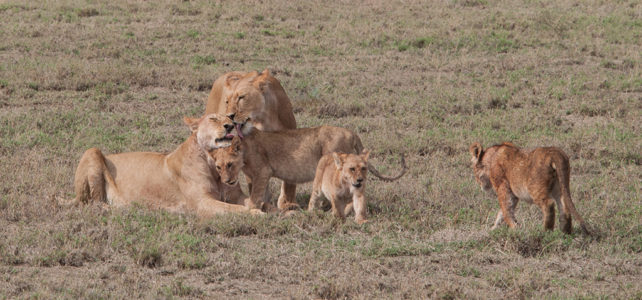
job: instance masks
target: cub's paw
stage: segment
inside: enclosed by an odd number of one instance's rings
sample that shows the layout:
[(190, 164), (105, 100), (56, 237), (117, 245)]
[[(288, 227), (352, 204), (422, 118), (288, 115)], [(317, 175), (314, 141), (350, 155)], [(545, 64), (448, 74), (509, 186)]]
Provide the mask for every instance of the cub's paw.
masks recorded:
[(356, 222), (357, 223), (361, 225), (370, 221), (366, 219), (357, 219), (355, 220)]
[(257, 209), (250, 209), (249, 211), (251, 215), (265, 215), (265, 212), (261, 211), (263, 210)]

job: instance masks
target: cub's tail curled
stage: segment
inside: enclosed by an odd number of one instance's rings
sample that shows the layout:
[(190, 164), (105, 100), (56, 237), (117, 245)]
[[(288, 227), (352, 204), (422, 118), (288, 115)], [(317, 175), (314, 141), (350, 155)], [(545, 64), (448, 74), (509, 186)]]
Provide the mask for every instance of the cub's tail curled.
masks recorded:
[(401, 164), (402, 168), (401, 172), (397, 175), (393, 177), (386, 177), (381, 175), (378, 170), (376, 170), (374, 166), (372, 164), (368, 164), (368, 169), (373, 175), (382, 180), (385, 181), (389, 182), (397, 180), (403, 176), (406, 173), (407, 169), (404, 156), (402, 152), (401, 157)]

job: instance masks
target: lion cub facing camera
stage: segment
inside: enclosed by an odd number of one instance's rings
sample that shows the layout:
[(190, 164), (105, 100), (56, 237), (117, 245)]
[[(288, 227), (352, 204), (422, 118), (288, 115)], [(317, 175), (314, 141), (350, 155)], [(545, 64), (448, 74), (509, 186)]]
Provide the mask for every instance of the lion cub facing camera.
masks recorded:
[(322, 193), (331, 202), (333, 215), (343, 219), (354, 207), (355, 215), (355, 221), (360, 224), (367, 222), (366, 215), (366, 200), (364, 194), (368, 169), (368, 161), (369, 151), (363, 150), (362, 154), (347, 154), (334, 152), (323, 156), (320, 160), (317, 167), (310, 199), (308, 207), (308, 211), (313, 211), (317, 206), (317, 201)]

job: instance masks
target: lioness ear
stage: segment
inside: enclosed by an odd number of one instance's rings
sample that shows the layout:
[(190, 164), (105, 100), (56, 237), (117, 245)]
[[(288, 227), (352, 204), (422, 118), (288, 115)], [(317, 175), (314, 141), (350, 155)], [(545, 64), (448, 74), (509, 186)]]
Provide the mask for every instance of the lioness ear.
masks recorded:
[(475, 161), (479, 161), (480, 158), (483, 153), (483, 148), (481, 144), (477, 142), (475, 142), (470, 146), (469, 150), (472, 156)]
[(271, 74), (269, 69), (267, 68), (265, 69), (261, 72), (262, 77), (263, 76), (270, 76)]
[(362, 152), (362, 156), (365, 161), (367, 161), (370, 153), (370, 151), (366, 149), (365, 148)]
[(186, 117), (186, 115), (183, 119), (184, 123), (189, 127), (192, 132), (196, 132), (198, 128), (199, 123), (201, 119), (202, 118), (194, 118)]
[(339, 170), (342, 166), (343, 162), (339, 154), (335, 152), (332, 153), (332, 155), (336, 166)]
[(225, 83), (227, 87), (231, 87), (234, 84), (239, 80), (241, 79), (241, 75), (239, 74), (231, 74), (227, 76)]
[(254, 81), (254, 85), (262, 91), (265, 91), (268, 87), (269, 89), (270, 81), (266, 78), (267, 77), (262, 75), (262, 76), (257, 77)]

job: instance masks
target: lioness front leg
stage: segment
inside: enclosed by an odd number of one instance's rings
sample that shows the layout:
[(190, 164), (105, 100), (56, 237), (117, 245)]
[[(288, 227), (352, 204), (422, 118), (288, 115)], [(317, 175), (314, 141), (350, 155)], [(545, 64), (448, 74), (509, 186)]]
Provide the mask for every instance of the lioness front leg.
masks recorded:
[(265, 214), (259, 209), (252, 209), (241, 205), (226, 203), (218, 200), (208, 195), (202, 197), (198, 200), (197, 209), (197, 214), (201, 217), (211, 217), (218, 214), (229, 213), (249, 213), (255, 215)]

